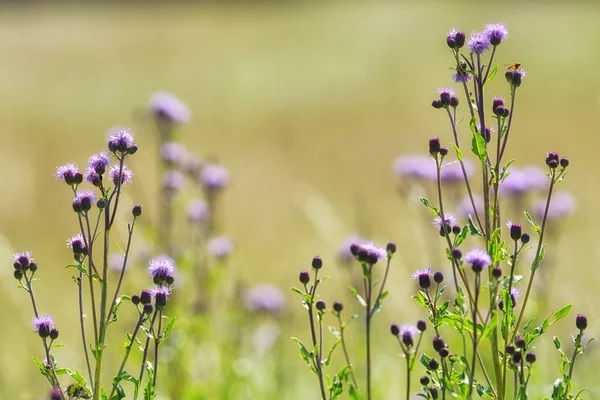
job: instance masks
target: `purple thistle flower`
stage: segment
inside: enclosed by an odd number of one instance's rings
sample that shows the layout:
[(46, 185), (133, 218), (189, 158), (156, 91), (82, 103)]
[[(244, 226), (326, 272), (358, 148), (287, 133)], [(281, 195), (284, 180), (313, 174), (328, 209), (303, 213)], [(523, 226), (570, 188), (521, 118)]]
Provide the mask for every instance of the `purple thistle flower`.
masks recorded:
[(130, 183), (132, 179), (133, 173), (127, 166), (123, 165), (122, 171), (119, 164), (114, 164), (111, 168), (109, 172), (109, 176), (115, 186), (124, 185)]
[(465, 33), (457, 30), (453, 28), (454, 29), (451, 29), (447, 35), (447, 41), (446, 39), (447, 45), (451, 48), (462, 48), (464, 45), (466, 37)]
[(55, 328), (54, 322), (54, 318), (50, 316), (39, 316), (33, 319), (33, 324), (34, 330), (38, 333), (40, 337), (45, 338), (49, 336), (52, 329)]
[(246, 309), (253, 312), (261, 312), (277, 316), (284, 310), (286, 301), (285, 296), (280, 289), (273, 285), (269, 284), (261, 284), (246, 290), (244, 297), (244, 304)]
[[(469, 197), (470, 196), (465, 196), (459, 203), (457, 207), (457, 214), (466, 219), (468, 216), (472, 216), (473, 220), (475, 218), (475, 214), (473, 208), (473, 206)], [(473, 198), (475, 205), (477, 213), (481, 215), (483, 213), (484, 205), (484, 200), (482, 196), (478, 195), (474, 195)]]
[(337, 253), (337, 260), (342, 264), (348, 264), (355, 260), (355, 256), (352, 254), (351, 247), (353, 244), (357, 245), (365, 242), (365, 239), (360, 236), (355, 234), (356, 235), (351, 235), (345, 238), (342, 242), (338, 248)]
[(189, 202), (186, 210), (186, 214), (189, 221), (201, 224), (207, 221), (210, 216), (210, 210), (205, 200), (199, 199), (194, 199)]
[(440, 99), (439, 99), (442, 105), (446, 107), (450, 105), (452, 101), (452, 99), (456, 99), (456, 94), (455, 89), (449, 88), (440, 88), (436, 90), (439, 95), (440, 95)]
[(116, 252), (118, 253), (113, 253), (109, 255), (108, 262), (108, 267), (112, 270), (117, 272), (121, 272), (123, 268), (124, 260), (125, 259), (124, 254)]
[(508, 37), (508, 31), (503, 23), (498, 23), (496, 24), (489, 24), (485, 26), (484, 34), (485, 34), (487, 38), (491, 45), (496, 46), (500, 44), (504, 40)]
[(172, 279), (175, 271), (175, 264), (174, 260), (169, 257), (165, 255), (161, 255), (154, 258), (149, 262), (149, 266), (148, 268), (149, 272), (153, 278), (154, 284), (161, 285), (165, 282), (170, 285), (168, 281)]
[(482, 54), (490, 48), (490, 42), (487, 36), (484, 32), (473, 32), (468, 42), (468, 46), (473, 53), (478, 54)]
[(400, 328), (399, 332), (399, 336), (403, 344), (409, 348), (413, 346), (415, 337), (419, 332), (417, 328), (413, 325), (409, 324), (403, 324)]
[(109, 154), (103, 151), (100, 153), (94, 154), (89, 158), (88, 163), (89, 170), (93, 170), (95, 172), (100, 175), (104, 174), (105, 170), (110, 164), (110, 159)]
[(183, 168), (185, 171), (193, 176), (197, 176), (203, 165), (202, 161), (198, 155), (191, 153), (187, 153), (185, 160), (183, 164)]
[(25, 252), (21, 252), (15, 253), (12, 257), (12, 258), (15, 268), (20, 269), (25, 269), (29, 267), (30, 265), (35, 263), (34, 259), (32, 257), (32, 253), (31, 251), (27, 251)]
[(474, 272), (478, 273), (492, 264), (492, 260), (489, 254), (485, 251), (481, 249), (474, 249), (470, 251), (465, 255), (465, 260), (467, 264), (470, 264)]
[(115, 152), (117, 151), (122, 152), (126, 152), (130, 150), (134, 145), (134, 139), (133, 134), (131, 130), (126, 128), (121, 128), (109, 137), (108, 143), (108, 147), (111, 152)]
[(185, 186), (185, 177), (180, 171), (176, 170), (166, 170), (163, 176), (163, 187), (169, 191), (174, 192), (179, 190)]
[(210, 254), (214, 257), (219, 259), (223, 259), (229, 256), (233, 252), (234, 248), (234, 244), (229, 238), (225, 237), (214, 237), (209, 240), (207, 244), (207, 249)]
[(456, 72), (452, 73), (452, 78), (454, 82), (459, 83), (468, 82), (472, 77), (470, 73), (462, 71), (454, 71)]
[(401, 156), (396, 159), (393, 166), (394, 171), (398, 177), (412, 179), (421, 179), (433, 181), (437, 180), (437, 169), (434, 161), (431, 157), (412, 155)]
[[(443, 182), (448, 183), (457, 183), (464, 182), (464, 177), (461, 165), (458, 161), (455, 161), (445, 165), (441, 168), (440, 173), (440, 178)], [(467, 177), (471, 177), (473, 175), (474, 167), (472, 162), (468, 159), (464, 159), (463, 162), (467, 176)]]
[(362, 252), (363, 256), (363, 259), (367, 260), (370, 264), (374, 264), (379, 261), (387, 259), (388, 254), (386, 249), (377, 246), (372, 242), (369, 242), (358, 245), (359, 259)]
[(548, 184), (548, 179), (544, 170), (536, 166), (528, 166), (523, 168), (518, 168), (514, 167), (509, 169), (510, 174), (501, 183), (499, 189), (499, 195), (515, 196), (517, 197), (522, 196), (532, 191), (545, 189)]
[(200, 174), (200, 181), (205, 191), (210, 192), (217, 192), (221, 190), (226, 187), (229, 181), (229, 174), (226, 168), (220, 165), (216, 164), (208, 164), (203, 167)]
[(190, 118), (190, 110), (181, 100), (171, 93), (163, 92), (156, 92), (151, 97), (149, 101), (149, 110), (157, 117), (168, 121), (175, 124), (185, 124), (189, 122)]
[(101, 186), (102, 180), (102, 179), (101, 175), (97, 173), (94, 169), (90, 168), (88, 168), (86, 172), (85, 178), (88, 182), (97, 187)]
[(87, 250), (86, 247), (85, 241), (81, 233), (77, 233), (69, 239), (67, 241), (67, 246), (71, 248), (75, 254), (79, 254), (83, 253)]
[(90, 210), (96, 199), (96, 195), (95, 192), (88, 190), (78, 190), (75, 194), (72, 204), (74, 211), (79, 212), (86, 212)]
[(168, 301), (168, 296), (170, 295), (170, 291), (171, 291), (169, 287), (160, 285), (156, 287), (151, 290), (151, 294), (155, 301), (155, 305), (157, 309), (164, 308), (166, 305)]
[(67, 165), (60, 166), (56, 168), (56, 178), (60, 179), (69, 185), (72, 185), (81, 182), (77, 182), (79, 174), (81, 175), (76, 165), (71, 163), (65, 164)]
[(177, 142), (166, 142), (161, 146), (160, 150), (161, 158), (165, 163), (175, 165), (179, 165), (183, 163), (186, 158), (187, 152), (185, 146)]
[(513, 303), (513, 307), (514, 307), (521, 294), (519, 289), (518, 288), (513, 286), (511, 289), (510, 294)]
[(419, 270), (415, 271), (412, 275), (413, 279), (418, 281), (419, 282), (419, 286), (423, 289), (428, 289), (431, 285), (431, 277), (433, 272), (431, 268), (425, 268), (427, 269)]
[[(548, 211), (547, 220), (559, 220), (567, 217), (573, 214), (576, 208), (576, 199), (571, 193), (564, 191), (553, 194)], [(532, 214), (537, 218), (541, 220), (543, 218), (546, 206), (546, 199), (537, 199), (532, 206)]]
[[(457, 219), (454, 214), (450, 213), (445, 213), (444, 216), (444, 222), (447, 228), (451, 229), (453, 226), (457, 225)], [(434, 218), (434, 220), (432, 224), (436, 226), (437, 228), (441, 230), (442, 228), (442, 220), (440, 216)]]

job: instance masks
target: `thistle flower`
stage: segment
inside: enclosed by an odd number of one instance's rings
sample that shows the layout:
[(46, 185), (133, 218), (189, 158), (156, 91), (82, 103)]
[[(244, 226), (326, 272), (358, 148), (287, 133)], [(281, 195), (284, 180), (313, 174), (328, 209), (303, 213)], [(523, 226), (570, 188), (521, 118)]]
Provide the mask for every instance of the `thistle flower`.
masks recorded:
[(395, 173), (399, 178), (414, 179), (418, 180), (420, 179), (434, 181), (437, 179), (437, 169), (434, 161), (431, 157), (415, 155), (409, 155), (407, 156), (400, 156), (394, 161), (393, 168)]
[[(558, 220), (563, 219), (573, 214), (576, 208), (576, 199), (572, 194), (566, 191), (561, 191), (556, 193), (552, 196), (550, 205), (548, 211), (547, 220)], [(543, 218), (546, 206), (546, 199), (537, 199), (532, 206), (532, 214), (537, 218), (541, 220)]]
[(178, 191), (185, 186), (185, 177), (180, 171), (176, 170), (166, 170), (163, 176), (163, 187), (170, 192), (174, 192)]
[(419, 282), (419, 286), (423, 289), (428, 289), (431, 285), (431, 279), (432, 273), (433, 273), (431, 268), (425, 268), (427, 269), (419, 270), (415, 271), (412, 275), (412, 279), (416, 280)]
[(364, 243), (365, 239), (358, 235), (351, 235), (344, 239), (338, 248), (337, 253), (337, 259), (339, 263), (344, 264), (348, 264), (356, 258), (352, 253), (350, 248), (353, 244), (357, 244)]
[(285, 296), (280, 289), (270, 284), (261, 284), (246, 290), (244, 296), (244, 304), (246, 309), (252, 312), (261, 312), (273, 315), (277, 315), (281, 314), (285, 307)]
[[(461, 164), (457, 161), (446, 164), (442, 167), (440, 171), (440, 178), (443, 182), (448, 183), (459, 183), (464, 182), (464, 177)], [(474, 166), (472, 162), (468, 159), (464, 159), (463, 163), (467, 177), (472, 177), (474, 170)]]
[(152, 296), (154, 299), (155, 303), (155, 307), (158, 309), (164, 308), (166, 306), (168, 301), (168, 297), (170, 293), (170, 287), (160, 285), (152, 289)]
[(18, 270), (25, 270), (35, 263), (34, 259), (32, 257), (32, 252), (30, 251), (15, 253), (12, 257), (14, 268)]
[(184, 104), (181, 100), (171, 93), (163, 92), (156, 92), (151, 97), (149, 101), (149, 109), (156, 117), (175, 124), (185, 124), (189, 122), (190, 116), (190, 111), (187, 105)]
[(468, 82), (472, 77), (470, 73), (463, 71), (458, 70), (452, 73), (452, 78), (454, 82), (459, 83)]
[(517, 69), (519, 70), (509, 70), (505, 72), (505, 77), (508, 83), (509, 82), (512, 86), (516, 87), (520, 87), (523, 78), (527, 76), (527, 72), (526, 71), (522, 69)]
[(131, 130), (126, 128), (121, 128), (109, 137), (108, 143), (108, 147), (110, 151), (114, 153), (118, 151), (123, 153), (128, 152), (134, 147), (134, 139), (133, 134)]
[(220, 165), (216, 164), (208, 164), (203, 167), (200, 174), (200, 182), (205, 191), (210, 192), (218, 192), (227, 186), (229, 179), (229, 174), (226, 168)]
[(472, 53), (478, 54), (482, 54), (490, 48), (490, 42), (487, 36), (484, 32), (473, 32), (468, 42), (468, 46)]
[[(444, 216), (444, 223), (446, 230), (450, 231), (453, 227), (457, 225), (457, 219), (454, 214), (450, 213), (445, 213)], [(440, 218), (439, 216), (434, 218), (434, 220), (432, 224), (436, 226), (441, 232), (443, 227), (441, 216)]]
[(229, 256), (234, 249), (234, 245), (230, 239), (226, 237), (214, 237), (209, 240), (207, 244), (207, 249), (210, 254), (214, 257), (219, 259), (223, 259)]
[(205, 200), (199, 199), (192, 199), (188, 204), (186, 210), (186, 214), (189, 221), (196, 223), (201, 224), (207, 221), (210, 216), (210, 210)]
[(499, 45), (502, 41), (506, 39), (508, 35), (508, 31), (503, 23), (499, 23), (495, 24), (489, 24), (485, 26), (484, 34), (491, 45), (495, 46)]
[(71, 248), (72, 249), (74, 254), (86, 254), (87, 252), (87, 248), (85, 244), (85, 241), (81, 233), (78, 233), (74, 235), (74, 236), (67, 240), (67, 246)]
[(153, 282), (157, 285), (163, 285), (163, 283), (171, 284), (175, 270), (175, 264), (174, 260), (169, 257), (165, 255), (160, 255), (150, 260), (148, 269), (153, 278)]
[(54, 323), (54, 318), (50, 316), (39, 316), (33, 319), (33, 326), (35, 331), (38, 332), (39, 336), (43, 338), (47, 338), (50, 334), (50, 331), (55, 328)]
[(64, 182), (69, 185), (73, 185), (79, 183), (81, 183), (82, 179), (82, 175), (79, 171), (77, 165), (70, 163), (65, 165), (57, 167), (56, 170), (56, 177)]
[(402, 342), (407, 348), (411, 348), (413, 346), (414, 342), (414, 338), (419, 332), (417, 328), (413, 325), (407, 324), (403, 324), (400, 328), (399, 332), (399, 336)]
[(373, 242), (368, 242), (363, 244), (358, 245), (358, 254), (359, 260), (369, 262), (370, 264), (374, 264), (381, 260), (386, 260), (388, 255), (386, 249), (375, 246)]
[(466, 37), (465, 33), (457, 30), (453, 28), (448, 32), (446, 42), (449, 47), (453, 49), (458, 48), (462, 48), (464, 45)]
[(109, 176), (112, 181), (114, 185), (118, 186), (119, 185), (124, 185), (130, 183), (132, 180), (133, 173), (127, 166), (123, 165), (122, 171), (119, 164), (115, 164), (111, 168), (109, 172)]
[(162, 159), (165, 163), (175, 165), (179, 165), (183, 164), (187, 157), (187, 152), (185, 146), (177, 142), (166, 142), (161, 146), (160, 150), (160, 154)]
[(437, 92), (440, 96), (440, 100), (443, 106), (448, 106), (451, 104), (452, 98), (456, 98), (456, 93), (454, 89), (450, 88), (440, 88), (436, 90), (438, 91)]
[(74, 211), (79, 212), (86, 212), (90, 210), (95, 201), (96, 197), (95, 192), (87, 190), (78, 190), (75, 194), (72, 204)]
[(483, 269), (488, 267), (492, 262), (490, 255), (485, 251), (481, 249), (474, 249), (465, 254), (465, 259), (466, 263), (471, 265), (474, 272), (478, 273), (482, 271)]
[(100, 175), (104, 174), (106, 169), (110, 164), (110, 159), (109, 154), (103, 151), (93, 155), (89, 157), (88, 164), (89, 169)]
[(102, 176), (99, 174), (93, 169), (89, 167), (86, 171), (85, 178), (88, 182), (97, 187), (99, 187), (102, 183)]
[(522, 228), (520, 224), (511, 223), (513, 222), (509, 220), (508, 219), (507, 226), (510, 231), (510, 235), (511, 239), (515, 240), (515, 241), (520, 239), (522, 234)]

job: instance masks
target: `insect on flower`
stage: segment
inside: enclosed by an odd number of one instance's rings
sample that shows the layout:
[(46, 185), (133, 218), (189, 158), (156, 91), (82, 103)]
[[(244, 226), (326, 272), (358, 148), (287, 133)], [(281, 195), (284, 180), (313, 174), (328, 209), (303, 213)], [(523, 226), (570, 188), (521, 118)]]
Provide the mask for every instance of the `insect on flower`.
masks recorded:
[(520, 63), (515, 63), (513, 64), (506, 64), (508, 70), (516, 70), (520, 69), (521, 65)]

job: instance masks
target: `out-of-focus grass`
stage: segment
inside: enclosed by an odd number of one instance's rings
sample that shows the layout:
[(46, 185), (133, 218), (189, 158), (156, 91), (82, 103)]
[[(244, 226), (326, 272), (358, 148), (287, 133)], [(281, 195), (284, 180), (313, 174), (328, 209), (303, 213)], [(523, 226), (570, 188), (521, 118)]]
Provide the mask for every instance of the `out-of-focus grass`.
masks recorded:
[[(234, 180), (225, 200), (226, 230), (238, 245), (231, 264), (237, 273), (251, 283), (268, 279), (285, 289), (294, 284), (298, 272), (317, 252), (331, 262), (337, 242), (360, 227), (381, 242), (391, 238), (399, 244), (399, 260), (389, 279), (397, 293), (390, 298), (388, 313), (377, 322), (385, 332), (389, 321), (415, 315), (407, 280), (409, 271), (423, 266), (408, 222), (413, 214), (397, 196), (391, 163), (398, 154), (425, 151), (426, 137), (439, 136), (451, 140), (446, 117), (429, 106), (437, 87), (449, 85), (451, 58), (443, 37), (453, 25), (468, 32), (495, 20), (507, 23), (511, 39), (500, 47), (499, 64), (521, 62), (529, 74), (518, 95), (514, 129), (508, 155), (522, 163), (542, 164), (545, 151), (557, 150), (571, 159), (573, 166), (563, 187), (575, 192), (579, 203), (578, 214), (566, 225), (560, 248), (549, 249), (559, 260), (559, 276), (550, 287), (552, 305), (575, 301), (578, 311), (586, 312), (595, 326), (597, 293), (596, 200), (597, 121), (599, 108), (600, 8), (595, 3), (510, 3), (496, 7), (477, 3), (413, 2), (332, 3), (328, 4), (187, 5), (3, 8), (0, 14), (0, 123), (1, 219), (4, 268), (0, 269), (3, 297), (0, 385), (3, 398), (29, 398), (46, 393), (29, 358), (40, 346), (29, 326), (30, 310), (25, 294), (16, 290), (8, 258), (13, 250), (33, 249), (40, 266), (39, 294), (42, 311), (55, 313), (65, 341), (77, 341), (76, 304), (64, 303), (75, 291), (70, 271), (62, 268), (71, 257), (62, 243), (77, 229), (70, 210), (70, 193), (52, 177), (55, 166), (72, 160), (83, 165), (88, 155), (104, 146), (105, 131), (116, 124), (134, 127), (140, 147), (133, 166), (136, 173), (131, 200), (142, 199), (149, 216), (157, 206), (146, 199), (155, 191), (154, 143), (135, 114), (154, 90), (173, 91), (192, 107), (193, 119), (181, 136), (192, 151), (217, 156), (231, 171)], [(500, 74), (489, 90), (507, 94)], [(70, 360), (74, 348), (61, 350), (62, 360)], [(317, 230), (306, 211), (320, 220)], [(343, 285), (332, 292), (341, 296)]]

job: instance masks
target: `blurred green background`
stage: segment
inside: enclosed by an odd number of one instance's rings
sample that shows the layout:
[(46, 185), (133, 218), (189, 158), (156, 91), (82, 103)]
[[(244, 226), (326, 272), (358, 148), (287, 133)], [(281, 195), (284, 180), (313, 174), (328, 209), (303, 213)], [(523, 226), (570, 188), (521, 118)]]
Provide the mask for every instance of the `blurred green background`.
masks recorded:
[[(517, 159), (519, 164), (542, 164), (546, 151), (555, 150), (571, 159), (570, 172), (562, 187), (577, 195), (578, 211), (565, 225), (559, 247), (548, 249), (559, 265), (555, 279), (546, 287), (552, 306), (575, 302), (574, 312), (587, 312), (594, 330), (598, 304), (597, 183), (598, 116), (600, 104), (600, 5), (595, 2), (355, 2), (351, 1), (200, 4), (40, 4), (3, 5), (0, 9), (0, 182), (4, 193), (0, 197), (1, 255), (6, 267), (1, 269), (0, 390), (1, 398), (37, 399), (47, 391), (30, 358), (42, 350), (30, 324), (31, 312), (25, 293), (17, 290), (9, 260), (12, 252), (32, 249), (40, 267), (38, 294), (43, 311), (55, 314), (63, 341), (77, 343), (77, 305), (71, 302), (76, 291), (65, 266), (71, 257), (63, 242), (76, 231), (68, 189), (54, 179), (55, 166), (72, 161), (84, 165), (89, 155), (105, 147), (105, 131), (116, 124), (133, 127), (140, 149), (132, 166), (136, 175), (129, 191), (131, 202), (142, 202), (150, 216), (157, 210), (149, 197), (156, 192), (155, 145), (146, 125), (137, 117), (154, 91), (172, 91), (192, 109), (192, 122), (182, 130), (181, 138), (188, 148), (202, 155), (215, 155), (231, 171), (232, 183), (222, 205), (226, 231), (237, 247), (230, 266), (250, 284), (271, 281), (287, 293), (314, 254), (322, 255), (331, 276), (342, 276), (332, 261), (342, 238), (360, 229), (381, 244), (394, 239), (400, 249), (391, 274), (387, 312), (376, 322), (386, 334), (390, 321), (416, 317), (410, 271), (427, 266), (414, 238), (413, 208), (399, 197), (392, 164), (398, 154), (425, 153), (427, 137), (440, 136), (447, 143), (451, 142), (447, 116), (429, 107), (436, 88), (449, 85), (452, 59), (444, 37), (451, 26), (469, 32), (491, 22), (506, 22), (511, 39), (501, 46), (497, 61), (500, 65), (520, 62), (529, 74), (519, 92), (508, 157)], [(313, 382), (291, 342), (287, 343), (289, 364), (298, 370), (299, 381)], [(285, 340), (293, 334), (307, 338), (306, 326), (287, 321), (281, 334)], [(488, 94), (508, 95), (503, 78), (491, 83)], [(77, 348), (60, 349), (62, 361), (78, 363)], [(330, 296), (343, 297), (345, 283), (328, 282)], [(387, 365), (402, 374), (401, 361), (392, 359)], [(381, 340), (380, 351), (389, 352), (394, 343)], [(297, 299), (290, 295), (290, 309), (301, 310)], [(569, 321), (556, 331), (566, 333), (573, 325)], [(461, 135), (471, 135), (464, 123)]]

